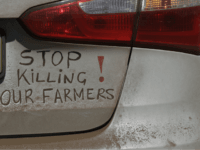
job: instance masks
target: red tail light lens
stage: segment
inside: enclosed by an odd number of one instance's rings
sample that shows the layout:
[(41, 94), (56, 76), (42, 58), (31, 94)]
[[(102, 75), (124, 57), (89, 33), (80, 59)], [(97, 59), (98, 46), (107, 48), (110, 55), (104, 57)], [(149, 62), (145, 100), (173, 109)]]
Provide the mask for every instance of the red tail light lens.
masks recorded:
[(110, 43), (122, 43), (122, 45), (130, 45), (131, 43), (132, 32), (136, 6), (136, 0), (92, 0), (81, 0), (77, 2), (65, 3), (61, 5), (53, 6), (46, 8), (42, 9), (38, 8), (38, 10), (32, 11), (27, 12), (21, 16), (21, 20), (34, 35), (45, 38), (58, 39), (63, 39), (76, 42), (81, 41), (97, 42)]
[(189, 53), (195, 53), (193, 54), (199, 53), (200, 41), (200, 1), (194, 0), (146, 0), (143, 5), (143, 10), (141, 13), (138, 28), (136, 43), (143, 45), (147, 44), (148, 45), (173, 47), (179, 49), (178, 51), (181, 51)]

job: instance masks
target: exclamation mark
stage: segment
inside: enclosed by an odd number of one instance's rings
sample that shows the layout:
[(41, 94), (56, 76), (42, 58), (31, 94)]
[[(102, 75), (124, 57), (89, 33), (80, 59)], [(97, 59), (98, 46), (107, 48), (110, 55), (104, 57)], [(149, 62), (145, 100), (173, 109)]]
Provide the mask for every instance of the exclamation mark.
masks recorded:
[[(102, 69), (104, 58), (104, 56), (98, 56), (98, 59), (101, 73), (102, 73)], [(103, 82), (104, 81), (104, 77), (101, 76), (99, 79), (100, 82)]]

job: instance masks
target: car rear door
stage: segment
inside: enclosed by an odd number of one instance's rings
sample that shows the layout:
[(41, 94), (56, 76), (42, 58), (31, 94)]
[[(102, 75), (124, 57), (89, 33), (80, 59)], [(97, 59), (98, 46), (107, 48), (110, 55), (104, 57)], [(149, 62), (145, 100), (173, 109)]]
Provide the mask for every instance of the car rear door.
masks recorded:
[[(1, 128), (0, 136), (2, 136), (62, 133), (72, 133), (85, 132), (99, 128), (109, 122), (118, 102), (125, 77), (130, 52), (134, 18), (136, 11), (136, 1), (127, 0), (125, 1), (114, 0), (110, 1), (50, 1), (26, 1), (22, 0), (12, 1), (1, 1), (1, 12), (0, 27), (6, 40), (3, 44), (6, 48), (1, 50), (6, 53), (2, 61), (5, 65), (5, 72), (0, 72), (3, 76), (0, 86), (0, 115), (2, 119), (0, 124)], [(12, 13), (16, 9), (16, 13)], [(21, 5), (21, 7), (15, 7)]]

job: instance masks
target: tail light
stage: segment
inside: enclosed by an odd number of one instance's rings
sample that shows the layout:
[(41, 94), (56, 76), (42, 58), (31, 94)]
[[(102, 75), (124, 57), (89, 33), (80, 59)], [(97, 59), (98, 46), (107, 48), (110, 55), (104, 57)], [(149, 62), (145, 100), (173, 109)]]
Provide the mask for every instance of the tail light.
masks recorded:
[(78, 42), (101, 42), (104, 44), (108, 43), (112, 43), (126, 45), (130, 45), (131, 41), (133, 26), (134, 19), (136, 10), (136, 0), (77, 0), (79, 1), (64, 2), (60, 2), (47, 5), (39, 7), (32, 9), (24, 13), (20, 18), (29, 30), (35, 35), (44, 38), (57, 39)]
[(200, 0), (144, 0), (143, 3), (142, 9), (138, 26), (138, 30), (136, 40), (136, 45), (145, 45), (148, 47), (156, 47), (156, 46), (173, 50), (178, 51), (195, 54), (200, 54), (199, 46), (200, 48)]
[[(23, 14), (20, 18), (29, 30), (36, 36), (56, 40), (65, 40), (69, 42), (76, 42), (108, 44), (110, 43), (116, 45), (131, 45), (131, 42), (134, 25), (134, 21), (138, 16), (136, 18), (137, 0), (68, 0), (37, 7), (29, 10)], [(139, 19), (136, 38), (133, 46), (164, 49), (178, 51), (195, 54), (200, 54), (200, 0), (142, 0), (142, 8)]]

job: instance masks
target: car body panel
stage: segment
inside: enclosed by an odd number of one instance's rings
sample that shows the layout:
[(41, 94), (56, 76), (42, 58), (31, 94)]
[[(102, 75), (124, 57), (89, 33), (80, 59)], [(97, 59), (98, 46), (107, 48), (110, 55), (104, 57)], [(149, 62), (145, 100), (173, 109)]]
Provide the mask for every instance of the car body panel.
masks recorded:
[[(128, 60), (130, 51), (130, 47), (100, 46), (92, 45), (70, 44), (64, 43), (43, 41), (35, 39), (27, 34), (15, 19), (0, 22), (6, 26), (3, 27), (7, 34), (6, 53), (6, 73), (4, 81), (0, 86), (0, 115), (2, 119), (0, 126), (6, 128), (1, 128), (0, 135), (11, 135), (36, 134), (66, 132), (73, 132), (86, 131), (103, 125), (110, 119), (116, 107), (122, 87), (127, 68)], [(98, 62), (103, 56), (102, 65)], [(101, 77), (105, 78), (103, 82), (98, 79)], [(46, 51), (43, 56), (43, 52)]]
[(5, 32), (4, 31), (0, 29), (0, 82), (1, 84), (3, 80), (5, 75), (5, 66), (6, 62), (5, 57), (6, 52), (5, 47), (6, 43), (5, 45)]
[[(121, 97), (114, 115), (110, 123), (101, 129), (92, 132), (69, 135), (45, 137), (14, 139), (3, 139), (0, 148), (54, 148), (77, 149), (132, 149), (139, 148), (144, 149), (191, 148), (199, 148), (199, 112), (199, 81), (199, 69), (198, 65), (200, 61), (199, 57), (190, 55), (173, 52), (166, 52), (157, 50), (134, 48), (130, 62), (130, 65), (127, 74), (127, 80), (125, 82)], [(146, 89), (146, 86), (150, 83), (152, 83), (151, 88)], [(172, 84), (172, 87), (167, 90), (168, 86), (167, 84)], [(160, 98), (158, 93), (164, 94)], [(168, 82), (168, 80), (174, 80), (174, 82)], [(191, 92), (195, 92), (195, 94), (190, 94)], [(146, 94), (142, 92), (146, 90)]]

